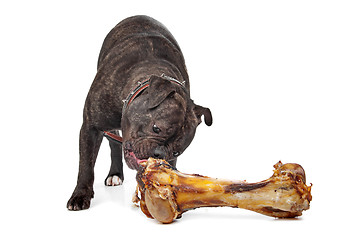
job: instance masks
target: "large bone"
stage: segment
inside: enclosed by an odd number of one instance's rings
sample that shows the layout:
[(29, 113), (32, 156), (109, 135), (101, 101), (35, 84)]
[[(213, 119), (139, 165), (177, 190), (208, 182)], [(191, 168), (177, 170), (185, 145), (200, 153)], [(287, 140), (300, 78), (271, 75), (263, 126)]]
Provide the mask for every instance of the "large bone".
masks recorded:
[(151, 218), (154, 218), (163, 223), (171, 223), (175, 219), (180, 217), (182, 213), (188, 210), (203, 207), (214, 207), (223, 206), (243, 208), (257, 212), (269, 216), (281, 218), (291, 218), (302, 215), (302, 211), (309, 209), (309, 204), (312, 198), (311, 193), (311, 186), (306, 186), (305, 174), (304, 170), (300, 165), (291, 163), (283, 164), (280, 161), (274, 165), (275, 170), (273, 174), (269, 179), (255, 183), (247, 183), (243, 181), (236, 181), (224, 180), (203, 176), (196, 174), (185, 174), (176, 170), (164, 160), (152, 159), (151, 157), (147, 162), (142, 164), (142, 168), (137, 175), (138, 188), (140, 193), (140, 198), (138, 197), (133, 201), (140, 202), (140, 207), (144, 214)]

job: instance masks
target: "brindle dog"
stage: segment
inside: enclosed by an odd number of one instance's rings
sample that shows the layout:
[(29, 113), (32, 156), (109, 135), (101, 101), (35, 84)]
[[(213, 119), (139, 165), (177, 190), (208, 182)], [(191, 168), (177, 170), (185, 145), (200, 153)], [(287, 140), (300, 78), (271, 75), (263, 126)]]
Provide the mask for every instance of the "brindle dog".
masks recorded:
[(195, 104), (190, 97), (189, 79), (182, 53), (178, 44), (172, 35), (161, 23), (147, 16), (136, 16), (125, 19), (112, 29), (105, 39), (98, 59), (98, 70), (85, 102), (83, 117), (83, 122), (80, 132), (80, 158), (77, 185), (67, 204), (68, 210), (82, 210), (90, 207), (90, 201), (93, 196), (94, 167), (104, 130), (119, 135), (119, 129), (123, 135), (123, 143), (120, 144), (110, 141), (111, 155), (111, 166), (108, 176), (105, 181), (105, 185), (120, 185), (124, 178), (123, 173), (122, 152), (124, 152), (125, 161), (130, 168), (137, 170), (139, 166), (139, 162), (144, 161), (150, 157), (165, 159), (175, 167), (177, 158), (190, 144), (194, 136), (196, 128), (201, 122), (201, 117), (204, 116), (206, 125), (210, 126), (212, 122), (212, 116), (210, 110)]

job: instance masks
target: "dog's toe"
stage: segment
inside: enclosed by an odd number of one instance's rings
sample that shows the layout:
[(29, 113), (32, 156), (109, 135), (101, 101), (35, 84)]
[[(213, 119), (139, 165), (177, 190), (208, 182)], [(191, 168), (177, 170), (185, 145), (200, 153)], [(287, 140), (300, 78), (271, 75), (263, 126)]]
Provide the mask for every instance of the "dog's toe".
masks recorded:
[(68, 201), (67, 206), (68, 210), (76, 211), (81, 210), (88, 209), (90, 206), (90, 198), (86, 196), (79, 196), (77, 197), (73, 197)]
[(119, 176), (115, 175), (111, 176), (108, 176), (106, 180), (105, 181), (105, 185), (108, 186), (115, 186), (122, 185), (123, 181), (122, 180)]

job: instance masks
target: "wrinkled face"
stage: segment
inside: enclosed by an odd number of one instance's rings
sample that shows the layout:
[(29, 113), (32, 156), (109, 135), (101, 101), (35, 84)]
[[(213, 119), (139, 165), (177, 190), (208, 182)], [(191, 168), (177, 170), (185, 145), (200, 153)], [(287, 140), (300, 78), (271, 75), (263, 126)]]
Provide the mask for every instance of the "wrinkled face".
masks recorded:
[(212, 123), (212, 118), (210, 110), (195, 104), (193, 102), (182, 88), (161, 77), (151, 76), (149, 87), (133, 100), (126, 108), (122, 118), (121, 127), (123, 138), (123, 145), (124, 157), (127, 164), (131, 169), (138, 169), (140, 162), (145, 161), (150, 157), (166, 160), (170, 162), (182, 153), (189, 145), (193, 139), (196, 128), (201, 122), (201, 116), (204, 115), (206, 125), (210, 126)]
[(176, 93), (164, 100), (154, 108), (148, 108), (149, 101), (145, 93), (140, 97), (136, 98), (126, 111), (122, 120), (122, 129), (124, 142), (123, 146), (124, 150), (124, 157), (127, 164), (131, 169), (138, 169), (139, 162), (146, 160), (151, 157), (164, 159), (168, 161), (177, 157), (188, 147), (194, 136), (196, 128), (199, 122), (193, 111), (189, 110), (185, 101), (181, 96)]

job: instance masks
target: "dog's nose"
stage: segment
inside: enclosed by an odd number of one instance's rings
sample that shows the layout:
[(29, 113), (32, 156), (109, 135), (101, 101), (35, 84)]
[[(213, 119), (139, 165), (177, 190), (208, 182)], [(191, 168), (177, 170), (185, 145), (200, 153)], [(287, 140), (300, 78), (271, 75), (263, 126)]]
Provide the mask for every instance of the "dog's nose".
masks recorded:
[(165, 151), (159, 148), (157, 148), (154, 150), (153, 157), (159, 159), (164, 159), (166, 155)]

